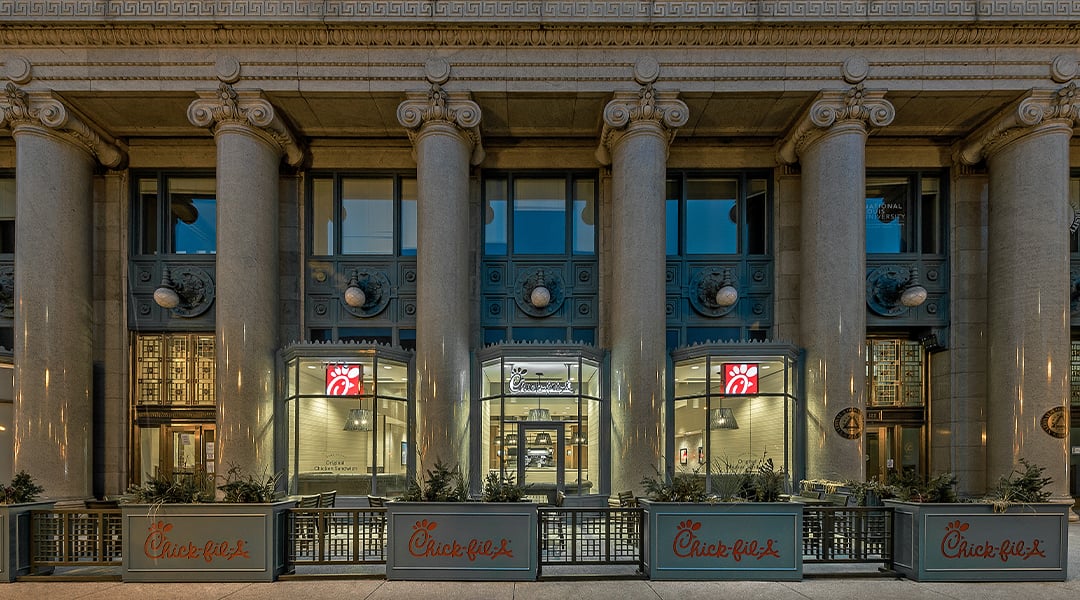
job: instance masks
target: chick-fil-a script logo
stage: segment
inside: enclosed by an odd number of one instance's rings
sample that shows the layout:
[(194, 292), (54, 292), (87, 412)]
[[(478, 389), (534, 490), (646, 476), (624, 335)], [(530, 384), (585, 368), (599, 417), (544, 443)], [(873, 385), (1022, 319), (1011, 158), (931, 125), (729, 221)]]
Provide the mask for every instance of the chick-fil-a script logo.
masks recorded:
[(760, 560), (766, 557), (780, 558), (779, 551), (773, 546), (778, 541), (773, 539), (761, 540), (738, 539), (726, 543), (718, 538), (715, 542), (699, 540), (696, 533), (701, 527), (701, 523), (689, 519), (679, 523), (677, 532), (673, 542), (673, 553), (680, 558), (712, 557), (725, 559), (730, 558), (740, 563), (744, 558)]
[(1046, 557), (1044, 550), (1040, 546), (1041, 540), (1037, 539), (1027, 540), (1012, 540), (1007, 538), (997, 542), (986, 540), (979, 542), (970, 541), (965, 534), (970, 528), (969, 523), (957, 520), (946, 524), (946, 533), (941, 542), (941, 553), (947, 559), (956, 559), (979, 558), (991, 559), (996, 558), (1005, 563), (1013, 558), (1024, 560), (1034, 557)]
[(415, 557), (466, 557), (471, 563), (481, 556), (493, 559), (503, 556), (513, 558), (513, 554), (509, 546), (510, 541), (504, 538), (499, 541), (473, 539), (463, 542), (456, 540), (439, 540), (432, 533), (437, 527), (437, 521), (424, 519), (415, 523), (408, 544), (408, 552)]
[(197, 544), (192, 541), (174, 542), (168, 538), (168, 533), (173, 529), (173, 524), (158, 520), (149, 527), (149, 533), (144, 543), (144, 552), (146, 557), (150, 559), (181, 559), (196, 560), (201, 559), (208, 563), (212, 562), (216, 559), (232, 560), (236, 558), (250, 559), (250, 555), (245, 548), (245, 541), (241, 539), (235, 542), (210, 540)]

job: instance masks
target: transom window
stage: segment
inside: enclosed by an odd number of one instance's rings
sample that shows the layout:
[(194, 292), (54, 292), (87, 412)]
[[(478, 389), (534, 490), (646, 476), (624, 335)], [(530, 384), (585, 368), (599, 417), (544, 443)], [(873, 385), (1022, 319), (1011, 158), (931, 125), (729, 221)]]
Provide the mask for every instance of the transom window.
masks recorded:
[(867, 341), (867, 371), (869, 375), (867, 407), (921, 407), (925, 405), (924, 382), (924, 360), (925, 352), (920, 342), (903, 339), (872, 339)]
[(330, 175), (313, 177), (311, 191), (311, 256), (359, 255), (387, 255), (414, 256), (417, 250), (416, 217), (417, 184), (414, 176), (390, 175), (376, 176)]
[(136, 254), (148, 255), (163, 254), (216, 254), (216, 181), (213, 175), (179, 175), (157, 174), (137, 177), (135, 184), (138, 196), (134, 206), (138, 227), (135, 243)]

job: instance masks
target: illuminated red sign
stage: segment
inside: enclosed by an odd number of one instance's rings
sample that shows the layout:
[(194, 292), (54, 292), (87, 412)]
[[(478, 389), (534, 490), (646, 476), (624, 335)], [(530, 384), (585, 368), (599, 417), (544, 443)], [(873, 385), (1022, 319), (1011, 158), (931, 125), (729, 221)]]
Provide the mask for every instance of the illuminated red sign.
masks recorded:
[(758, 394), (758, 376), (759, 366), (755, 363), (723, 363), (722, 368), (724, 383), (724, 393), (730, 395)]
[(333, 364), (327, 366), (325, 373), (326, 396), (346, 396), (363, 394), (363, 364)]

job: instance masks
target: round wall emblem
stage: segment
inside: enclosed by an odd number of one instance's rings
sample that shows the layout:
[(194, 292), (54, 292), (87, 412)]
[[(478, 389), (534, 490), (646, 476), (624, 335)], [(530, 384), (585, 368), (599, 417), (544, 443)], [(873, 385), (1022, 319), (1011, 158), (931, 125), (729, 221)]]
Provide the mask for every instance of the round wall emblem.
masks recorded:
[(853, 440), (861, 437), (863, 430), (863, 417), (859, 408), (855, 407), (849, 407), (838, 412), (834, 419), (834, 428), (839, 435), (847, 439)]
[(1061, 406), (1057, 406), (1047, 411), (1041, 418), (1040, 423), (1043, 430), (1048, 434), (1056, 438), (1061, 439), (1066, 438), (1068, 431), (1065, 409)]

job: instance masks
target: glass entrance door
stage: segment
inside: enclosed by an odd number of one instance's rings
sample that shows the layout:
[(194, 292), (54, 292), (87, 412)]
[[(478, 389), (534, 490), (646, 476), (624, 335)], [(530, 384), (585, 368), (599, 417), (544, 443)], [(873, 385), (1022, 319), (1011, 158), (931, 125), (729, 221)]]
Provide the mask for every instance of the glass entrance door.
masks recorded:
[(867, 478), (886, 482), (903, 475), (924, 475), (922, 436), (921, 426), (887, 425), (868, 428), (866, 435), (867, 460), (866, 471)]
[(549, 501), (553, 500), (557, 491), (564, 491), (566, 455), (565, 422), (519, 422), (517, 429), (518, 440), (517, 453), (517, 482), (528, 490), (529, 495), (546, 495)]
[(205, 425), (174, 425), (161, 427), (163, 451), (160, 456), (159, 470), (176, 481), (192, 477), (201, 472), (213, 475), (215, 470), (214, 451), (214, 427)]

